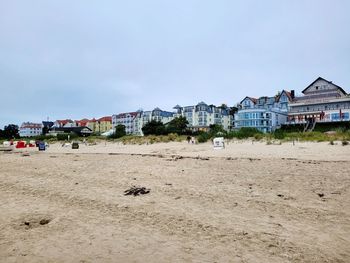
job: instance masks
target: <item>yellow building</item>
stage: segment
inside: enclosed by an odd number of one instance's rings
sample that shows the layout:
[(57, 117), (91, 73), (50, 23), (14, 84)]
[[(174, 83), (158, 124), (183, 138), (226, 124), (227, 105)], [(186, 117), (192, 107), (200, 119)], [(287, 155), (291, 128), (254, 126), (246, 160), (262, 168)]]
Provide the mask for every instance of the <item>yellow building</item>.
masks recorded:
[(93, 119), (89, 120), (86, 125), (86, 126), (92, 130), (94, 134), (95, 133), (98, 132), (97, 125), (97, 121), (94, 117)]
[(96, 133), (103, 133), (108, 131), (112, 129), (112, 117), (110, 116), (106, 116), (97, 120), (96, 125)]

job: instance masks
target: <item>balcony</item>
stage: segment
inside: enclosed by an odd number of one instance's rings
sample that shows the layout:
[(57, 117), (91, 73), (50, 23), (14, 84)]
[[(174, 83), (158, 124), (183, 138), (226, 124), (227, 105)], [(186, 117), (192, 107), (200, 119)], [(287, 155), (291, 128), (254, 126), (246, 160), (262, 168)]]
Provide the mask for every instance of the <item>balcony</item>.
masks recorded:
[(324, 108), (325, 107), (321, 107), (313, 108), (312, 106), (307, 109), (295, 109), (291, 108), (289, 112), (289, 114), (296, 114), (300, 113), (307, 114), (312, 114), (319, 113), (323, 111), (329, 111), (334, 110), (339, 111), (340, 109), (342, 110), (346, 109), (350, 109), (350, 105), (348, 106), (336, 107), (336, 105), (333, 105), (335, 106)]

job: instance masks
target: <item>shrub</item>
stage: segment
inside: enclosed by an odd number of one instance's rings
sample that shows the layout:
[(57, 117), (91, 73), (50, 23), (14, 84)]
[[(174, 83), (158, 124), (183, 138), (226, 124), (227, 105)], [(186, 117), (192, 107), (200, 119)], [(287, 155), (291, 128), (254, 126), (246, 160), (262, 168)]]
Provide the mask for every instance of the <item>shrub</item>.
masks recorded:
[(264, 138), (264, 134), (258, 133), (254, 135), (254, 139), (258, 141), (262, 140)]
[(166, 127), (166, 133), (175, 133), (179, 135), (185, 134), (188, 124), (189, 124), (186, 118), (181, 116), (175, 118), (168, 123)]
[(165, 125), (161, 122), (153, 120), (147, 123), (142, 127), (142, 132), (143, 130), (144, 135), (163, 135), (167, 133)]
[(199, 134), (197, 138), (198, 142), (201, 143), (207, 142), (211, 137), (208, 133), (204, 132), (203, 132)]
[(349, 145), (349, 142), (345, 140), (343, 140), (342, 143), (343, 146)]
[(240, 129), (239, 129), (237, 133), (237, 138), (242, 139), (253, 137), (255, 137), (253, 136), (257, 134), (261, 134), (263, 133), (255, 128), (245, 127), (244, 127)]
[(274, 131), (273, 135), (275, 139), (279, 139), (280, 140), (285, 138), (286, 136), (285, 132), (283, 130), (279, 129), (278, 129)]
[(120, 124), (116, 126), (115, 129), (114, 133), (108, 136), (109, 139), (115, 139), (120, 138), (126, 135), (126, 133), (125, 126)]

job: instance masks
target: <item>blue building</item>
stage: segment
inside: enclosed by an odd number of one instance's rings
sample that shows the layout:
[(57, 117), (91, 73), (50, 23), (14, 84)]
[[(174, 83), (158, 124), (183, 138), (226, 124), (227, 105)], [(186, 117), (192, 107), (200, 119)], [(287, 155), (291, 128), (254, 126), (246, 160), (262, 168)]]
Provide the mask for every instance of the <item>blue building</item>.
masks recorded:
[(258, 129), (263, 132), (272, 132), (278, 128), (280, 128), (282, 124), (286, 123), (287, 121), (289, 106), (289, 101), (291, 103), (294, 91), (290, 92), (284, 90), (277, 95), (273, 97), (266, 97), (266, 96), (258, 98), (258, 99), (246, 96), (240, 103), (238, 112), (234, 115), (234, 122), (235, 128), (249, 127)]

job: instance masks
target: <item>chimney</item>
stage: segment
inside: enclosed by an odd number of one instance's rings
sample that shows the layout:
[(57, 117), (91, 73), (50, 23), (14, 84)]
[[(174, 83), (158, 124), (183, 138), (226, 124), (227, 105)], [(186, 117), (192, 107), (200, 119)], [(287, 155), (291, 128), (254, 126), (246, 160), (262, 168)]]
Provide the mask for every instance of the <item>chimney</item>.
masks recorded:
[(291, 98), (294, 99), (295, 97), (295, 91), (293, 90), (291, 90)]

